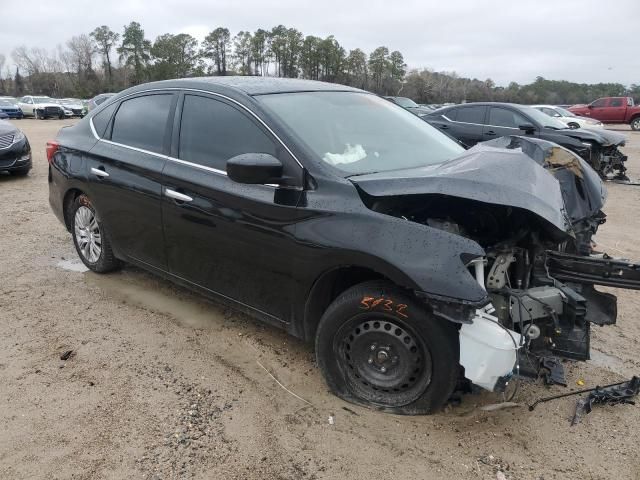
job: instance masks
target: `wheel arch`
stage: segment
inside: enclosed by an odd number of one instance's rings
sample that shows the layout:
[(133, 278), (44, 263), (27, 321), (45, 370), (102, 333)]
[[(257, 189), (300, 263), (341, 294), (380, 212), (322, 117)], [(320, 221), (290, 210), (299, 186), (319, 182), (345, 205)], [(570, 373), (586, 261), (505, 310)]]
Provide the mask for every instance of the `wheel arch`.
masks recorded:
[(403, 287), (385, 275), (371, 268), (354, 265), (342, 265), (324, 271), (314, 282), (307, 296), (304, 309), (304, 315), (302, 325), (302, 336), (305, 341), (313, 341), (321, 318), (328, 307), (339, 295), (355, 285), (368, 281), (375, 280), (387, 281), (391, 284)]
[(71, 219), (69, 213), (70, 208), (73, 203), (77, 197), (84, 193), (83, 191), (77, 188), (70, 188), (65, 194), (63, 200), (63, 215), (65, 226), (70, 233), (71, 229)]

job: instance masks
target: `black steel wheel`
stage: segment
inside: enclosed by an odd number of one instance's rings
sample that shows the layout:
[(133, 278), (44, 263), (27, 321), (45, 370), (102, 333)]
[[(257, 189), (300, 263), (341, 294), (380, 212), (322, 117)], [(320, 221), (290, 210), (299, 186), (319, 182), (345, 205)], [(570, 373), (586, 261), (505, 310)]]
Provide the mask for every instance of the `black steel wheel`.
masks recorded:
[(345, 376), (351, 388), (361, 396), (375, 404), (390, 407), (399, 407), (415, 401), (424, 391), (431, 381), (432, 365), (430, 352), (418, 334), (408, 325), (392, 316), (381, 313), (364, 313), (354, 317), (341, 327), (334, 337), (334, 352), (345, 366)]
[(397, 414), (423, 414), (435, 411), (442, 407), (454, 389), (459, 374), (458, 331), (454, 324), (439, 320), (430, 313), (427, 306), (406, 291), (386, 282), (377, 281), (364, 283), (351, 288), (339, 296), (328, 308), (320, 321), (316, 337), (316, 356), (318, 364), (331, 390), (343, 400)]

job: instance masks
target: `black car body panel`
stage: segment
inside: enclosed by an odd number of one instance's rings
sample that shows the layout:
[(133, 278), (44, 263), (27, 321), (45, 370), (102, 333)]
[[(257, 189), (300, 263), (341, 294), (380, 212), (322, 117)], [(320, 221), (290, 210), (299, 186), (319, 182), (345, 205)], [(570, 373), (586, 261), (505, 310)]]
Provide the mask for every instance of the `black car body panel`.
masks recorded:
[(15, 127), (11, 124), (5, 121), (0, 121), (0, 172), (25, 171), (29, 170), (32, 166), (31, 149), (27, 138)]
[[(615, 322), (615, 298), (595, 291), (589, 277), (576, 274), (577, 289), (554, 281), (545, 268), (548, 250), (586, 257), (591, 256), (591, 238), (604, 218), (601, 208), (606, 197), (601, 181), (578, 156), (550, 142), (523, 135), (482, 144), (466, 152), (414, 117), (368, 93), (339, 85), (293, 79), (217, 77), (166, 81), (136, 86), (108, 99), (77, 124), (61, 130), (57, 138), (59, 147), (50, 164), (50, 205), (69, 230), (72, 224), (66, 213), (77, 194), (86, 193), (107, 228), (115, 256), (246, 311), (301, 338), (313, 340), (320, 317), (338, 293), (365, 280), (383, 279), (412, 293), (434, 315), (467, 327), (480, 320), (476, 309), (496, 307), (496, 320), (511, 329), (520, 328), (510, 313), (510, 305), (538, 292), (555, 299), (553, 315), (535, 304), (545, 332), (535, 348), (549, 349), (543, 338), (578, 331), (581, 341), (557, 337), (558, 350), (576, 358), (588, 358), (588, 303), (606, 306), (603, 323)], [(459, 157), (426, 167), (349, 174), (320, 159), (295, 130), (258, 98), (263, 95), (297, 92), (342, 92), (368, 96), (365, 103), (381, 103), (435, 137)], [(238, 183), (218, 167), (186, 160), (181, 154), (186, 106), (195, 97), (195, 105), (211, 102), (251, 125), (251, 133), (266, 138), (272, 151), (255, 151), (281, 165), (282, 174), (277, 183)], [(132, 118), (148, 124), (158, 121), (155, 146), (132, 145), (140, 139), (118, 140), (118, 115), (132, 102), (156, 95), (172, 99), (161, 115), (140, 111)], [(230, 138), (206, 150), (207, 159), (247, 138)], [(485, 264), (492, 270), (485, 287), (483, 269)], [(581, 141), (555, 132), (567, 144)], [(224, 161), (238, 157), (224, 154)]]
[(564, 214), (563, 199), (557, 182), (542, 168), (532, 162), (526, 154), (502, 149), (496, 149), (492, 151), (483, 150), (477, 151), (471, 150), (462, 156), (448, 162), (419, 169), (401, 170), (353, 177), (353, 182), (371, 196), (407, 195), (424, 194), (453, 196), (491, 204), (505, 205), (529, 211), (549, 222), (562, 232), (569, 230), (570, 224)]

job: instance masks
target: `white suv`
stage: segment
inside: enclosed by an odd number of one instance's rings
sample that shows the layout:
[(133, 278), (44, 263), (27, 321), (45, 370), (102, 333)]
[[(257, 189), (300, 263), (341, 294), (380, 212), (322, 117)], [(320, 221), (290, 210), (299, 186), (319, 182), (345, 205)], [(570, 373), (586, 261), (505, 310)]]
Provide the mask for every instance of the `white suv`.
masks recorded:
[(43, 119), (53, 117), (62, 119), (66, 117), (62, 106), (53, 99), (46, 96), (24, 96), (19, 101), (19, 107), (22, 111), (24, 116), (32, 116), (37, 119)]

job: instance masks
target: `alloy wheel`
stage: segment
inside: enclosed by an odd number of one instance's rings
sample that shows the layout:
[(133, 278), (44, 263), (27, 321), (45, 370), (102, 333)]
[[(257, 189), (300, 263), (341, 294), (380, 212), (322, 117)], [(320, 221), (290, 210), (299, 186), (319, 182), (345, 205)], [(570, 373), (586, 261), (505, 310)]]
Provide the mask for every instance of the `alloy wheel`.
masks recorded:
[(75, 213), (74, 224), (74, 230), (78, 248), (85, 260), (91, 263), (96, 263), (99, 259), (102, 252), (102, 240), (99, 225), (94, 212), (86, 206), (80, 206)]

